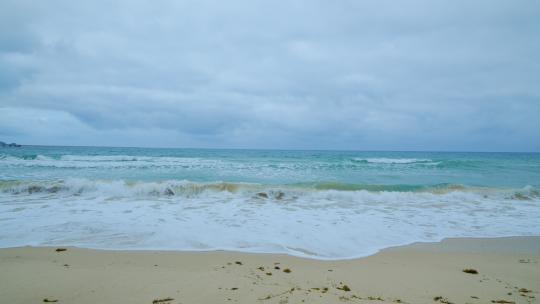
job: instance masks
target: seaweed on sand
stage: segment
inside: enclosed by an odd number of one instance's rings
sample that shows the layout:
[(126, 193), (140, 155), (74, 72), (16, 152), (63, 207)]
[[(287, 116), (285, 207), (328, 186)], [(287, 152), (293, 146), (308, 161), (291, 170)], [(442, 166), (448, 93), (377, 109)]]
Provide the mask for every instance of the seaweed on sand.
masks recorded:
[(432, 299), (435, 301), (437, 301), (441, 303), (448, 304), (453, 304), (453, 302), (450, 302), (448, 299), (441, 296), (437, 296)]
[(297, 289), (296, 287), (292, 287), (292, 288), (281, 293), (273, 295), (271, 294), (263, 298), (259, 298), (258, 300), (267, 300), (284, 295), (288, 293), (291, 294)]
[(168, 297), (166, 298), (160, 299), (156, 299), (152, 301), (152, 304), (158, 304), (163, 303), (167, 304), (166, 303), (175, 300), (172, 298)]
[(342, 286), (339, 286), (335, 288), (337, 289), (348, 292), (351, 291), (350, 287), (347, 285), (343, 284)]

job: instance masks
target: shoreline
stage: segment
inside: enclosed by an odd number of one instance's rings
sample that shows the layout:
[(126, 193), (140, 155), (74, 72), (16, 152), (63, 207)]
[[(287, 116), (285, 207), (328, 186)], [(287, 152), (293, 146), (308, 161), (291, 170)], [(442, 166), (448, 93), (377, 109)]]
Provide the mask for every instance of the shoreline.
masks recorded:
[[(506, 303), (537, 303), (540, 293), (540, 236), (527, 237), (477, 238), (451, 238), (435, 243), (420, 243), (388, 248), (367, 257), (343, 260), (318, 260), (281, 254), (247, 253), (228, 251), (131, 251), (100, 250), (66, 247), (64, 251), (56, 251), (57, 247), (21, 247), (0, 249), (0, 300), (4, 303), (41, 303), (45, 300), (61, 303), (154, 303), (170, 304), (183, 303), (420, 303), (488, 303), (492, 301), (507, 301)], [(463, 273), (466, 268), (476, 269), (478, 274)]]
[[(58, 248), (67, 248), (100, 252), (139, 253), (158, 253), (199, 254), (226, 253), (233, 255), (260, 255), (281, 256), (325, 262), (331, 262), (350, 261), (364, 259), (381, 253), (386, 251), (401, 250), (430, 250), (450, 252), (474, 252), (485, 251), (489, 248), (500, 253), (509, 251), (515, 253), (540, 253), (540, 235), (514, 235), (512, 236), (482, 237), (445, 237), (438, 241), (417, 241), (398, 245), (394, 245), (379, 249), (373, 250), (371, 254), (350, 257), (334, 258), (321, 257), (311, 253), (297, 254), (282, 252), (250, 251), (246, 251), (231, 249), (182, 249), (136, 248), (132, 249), (87, 247), (74, 245), (28, 245), (5, 247), (0, 247), (0, 251), (5, 250), (23, 249)], [(529, 242), (520, 242), (520, 239), (531, 240), (538, 239), (537, 244), (535, 241)], [(529, 244), (532, 248), (524, 248), (525, 244)], [(464, 244), (470, 245), (466, 248)], [(299, 252), (305, 253), (301, 249)]]

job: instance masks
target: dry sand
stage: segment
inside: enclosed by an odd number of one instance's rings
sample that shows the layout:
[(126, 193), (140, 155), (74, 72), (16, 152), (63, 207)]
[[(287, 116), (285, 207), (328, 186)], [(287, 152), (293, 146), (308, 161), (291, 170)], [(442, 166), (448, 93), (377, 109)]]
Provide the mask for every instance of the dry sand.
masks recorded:
[[(320, 261), (281, 255), (226, 252), (193, 252), (109, 251), (72, 248), (59, 252), (54, 248), (32, 247), (0, 249), (0, 303), (42, 303), (46, 301), (61, 303), (158, 303), (162, 304), (185, 303), (491, 303), (495, 301), (508, 301), (498, 303), (537, 303), (540, 296), (540, 236), (488, 239), (449, 239), (440, 243), (418, 244), (388, 249), (367, 258), (339, 261)], [(477, 270), (479, 274), (470, 274), (462, 271), (468, 267)]]

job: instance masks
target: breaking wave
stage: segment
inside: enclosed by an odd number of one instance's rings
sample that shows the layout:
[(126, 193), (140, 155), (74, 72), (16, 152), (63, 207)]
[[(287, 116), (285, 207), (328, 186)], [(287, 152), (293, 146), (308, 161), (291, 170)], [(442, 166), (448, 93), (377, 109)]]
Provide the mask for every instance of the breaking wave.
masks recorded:
[(143, 181), (73, 179), (50, 181), (0, 181), (0, 193), (16, 195), (36, 195), (43, 194), (74, 195), (78, 196), (85, 195), (93, 195), (123, 197), (165, 197), (201, 195), (207, 193), (214, 193), (225, 192), (235, 194), (239, 196), (250, 196), (262, 198), (272, 196), (267, 193), (281, 193), (280, 197), (298, 197), (304, 195), (329, 192), (371, 193), (374, 195), (386, 193), (392, 193), (405, 196), (426, 194), (439, 195), (458, 193), (477, 195), (485, 198), (494, 197), (507, 199), (528, 200), (533, 200), (540, 197), (540, 189), (532, 186), (527, 186), (518, 189), (504, 188), (472, 187), (456, 184), (441, 184), (428, 186), (424, 185), (377, 185), (328, 182), (299, 183), (280, 185), (261, 184), (253, 183), (215, 182), (202, 183), (183, 180), (174, 180), (150, 182)]
[(540, 235), (540, 199), (540, 158), (539, 154), (384, 152), (315, 151), (280, 151), (208, 150), (74, 147), (22, 147), (0, 151), (0, 247), (32, 245), (65, 246), (69, 245), (104, 249), (235, 250), (249, 252), (283, 253), (319, 259), (338, 259), (365, 256), (387, 247), (422, 241), (437, 241), (446, 237), (487, 237), (521, 235)]
[(1, 247), (29, 245), (69, 245), (94, 248), (113, 249), (212, 250), (222, 249), (250, 252), (283, 253), (318, 259), (337, 259), (358, 257), (372, 254), (383, 248), (419, 241), (437, 241), (445, 237), (479, 237), (540, 234), (540, 226), (535, 224), (540, 215), (540, 193), (538, 188), (531, 186), (515, 189), (469, 187), (461, 185), (416, 186), (412, 185), (360, 185), (333, 183), (313, 183), (278, 185), (247, 183), (214, 182), (204, 183), (181, 180), (155, 182), (112, 180), (69, 179), (54, 181), (0, 181), (0, 221), (3, 227), (0, 233)]
[(167, 168), (176, 167), (206, 167), (223, 168), (227, 167), (240, 168), (257, 166), (283, 169), (332, 168), (352, 167), (366, 165), (438, 165), (445, 162), (428, 159), (404, 158), (362, 158), (354, 157), (349, 159), (324, 162), (315, 162), (307, 164), (293, 163), (281, 163), (273, 164), (263, 163), (259, 164), (255, 163), (248, 165), (242, 162), (219, 159), (192, 157), (150, 156), (110, 155), (73, 155), (47, 156), (39, 155), (33, 155), (15, 156), (0, 155), (0, 160), (4, 166), (25, 167), (77, 168), (128, 168), (163, 167)]
[(218, 160), (195, 158), (196, 157), (163, 157), (141, 156), (117, 155), (64, 155), (56, 157), (39, 155), (27, 155), (19, 157), (9, 156), (0, 156), (0, 160), (5, 166), (24, 167), (40, 167), (63, 168), (101, 168), (105, 169), (110, 168), (134, 168), (157, 167), (181, 167), (204, 166), (214, 165), (219, 162)]

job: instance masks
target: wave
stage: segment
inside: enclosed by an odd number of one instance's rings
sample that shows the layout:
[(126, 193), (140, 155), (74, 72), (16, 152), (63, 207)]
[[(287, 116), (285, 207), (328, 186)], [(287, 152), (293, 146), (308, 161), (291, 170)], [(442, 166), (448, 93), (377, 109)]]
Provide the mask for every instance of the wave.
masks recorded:
[(64, 161), (71, 161), (75, 162), (79, 161), (84, 162), (88, 161), (97, 162), (150, 162), (155, 161), (178, 162), (183, 162), (202, 159), (195, 157), (178, 157), (156, 156), (141, 156), (119, 155), (63, 155), (59, 157), (59, 160)]
[(43, 155), (39, 154), (17, 155), (0, 154), (0, 168), (29, 168), (90, 169), (181, 169), (217, 170), (235, 172), (250, 172), (263, 170), (270, 171), (274, 174), (279, 171), (295, 172), (295, 174), (312, 170), (320, 171), (333, 170), (355, 170), (361, 168), (392, 170), (399, 168), (415, 169), (460, 170), (473, 170), (492, 169), (499, 164), (486, 162), (485, 160), (459, 159), (400, 158), (387, 158), (355, 157), (316, 159), (309, 161), (293, 161), (286, 159), (252, 159), (248, 162), (241, 158), (224, 158), (165, 156), (109, 155)]
[(405, 164), (426, 163), (432, 163), (437, 164), (430, 159), (403, 158), (353, 158), (353, 161), (365, 163), (382, 164)]
[(362, 190), (378, 192), (385, 191), (392, 192), (396, 192), (425, 191), (429, 191), (429, 188), (434, 187), (434, 188), (445, 187), (451, 188), (455, 186), (448, 184), (444, 184), (433, 186), (411, 185), (400, 184), (392, 185), (364, 184), (345, 183), (337, 182), (317, 182), (315, 183), (299, 183), (294, 185), (301, 187), (311, 188), (319, 190), (328, 190), (351, 191), (358, 191)]
[(48, 181), (0, 181), (0, 193), (16, 195), (49, 195), (53, 194), (78, 196), (85, 195), (93, 195), (117, 197), (189, 197), (207, 194), (225, 193), (234, 194), (240, 197), (269, 198), (296, 198), (321, 193), (360, 193), (365, 192), (375, 194), (393, 193), (397, 195), (408, 196), (412, 194), (422, 194), (441, 195), (456, 193), (476, 195), (480, 198), (496, 198), (518, 200), (535, 200), (540, 198), (540, 189), (529, 185), (519, 189), (505, 188), (473, 187), (455, 184), (419, 185), (394, 185), (356, 184), (333, 182), (298, 183), (279, 185), (230, 182), (196, 182), (185, 180), (154, 181), (102, 180), (78, 179), (73, 178), (64, 180)]
[(524, 156), (430, 153), (289, 152), (193, 151), (160, 149), (27, 148), (0, 152), (0, 247), (32, 245), (65, 246), (69, 245), (104, 249), (235, 250), (252, 252), (285, 253), (320, 259), (337, 259), (364, 256), (386, 247), (421, 241), (436, 241), (446, 237), (480, 237), (540, 234), (540, 186), (538, 182), (540, 158)]
[(35, 154), (22, 156), (0, 155), (0, 166), (16, 168), (22, 167), (29, 168), (36, 167), (70, 169), (113, 169), (132, 168), (136, 169), (153, 168), (213, 169), (234, 170), (256, 170), (261, 169), (274, 171), (279, 170), (295, 171), (300, 170), (332, 170), (353, 169), (358, 167), (371, 166), (410, 165), (439, 166), (444, 161), (434, 161), (430, 159), (410, 158), (354, 158), (318, 160), (311, 162), (292, 162), (285, 160), (278, 161), (254, 160), (248, 163), (238, 159), (203, 158), (199, 157), (155, 156), (111, 155), (57, 155), (55, 156)]
[(359, 185), (332, 183), (316, 183), (280, 185), (174, 180), (158, 182), (116, 180), (68, 179), (53, 181), (0, 181), (0, 231), (1, 247), (32, 245), (61, 246), (76, 246), (107, 249), (230, 250), (249, 252), (282, 253), (318, 259), (339, 259), (365, 256), (387, 247), (420, 241), (437, 241), (445, 237), (529, 235), (540, 234), (540, 226), (535, 224), (540, 216), (540, 192), (537, 187), (529, 186), (517, 189), (479, 188), (456, 185), (411, 186)]
[(141, 182), (140, 181), (108, 180), (68, 179), (67, 180), (49, 181), (0, 181), (0, 193), (19, 195), (48, 194), (53, 194), (74, 195), (79, 196), (85, 194), (95, 194), (105, 196), (130, 197), (151, 197), (183, 195), (187, 196), (200, 194), (206, 191), (219, 192), (236, 192), (241, 189), (246, 190), (250, 188), (250, 184), (218, 182), (212, 183), (197, 183), (186, 181)]
[(11, 167), (42, 167), (72, 169), (101, 168), (105, 169), (124, 168), (172, 167), (181, 167), (185, 168), (196, 167), (214, 167), (222, 162), (215, 159), (206, 159), (194, 157), (177, 157), (155, 156), (106, 155), (73, 155), (47, 156), (39, 155), (28, 155), (20, 156), (4, 155), (0, 156), (0, 165)]

